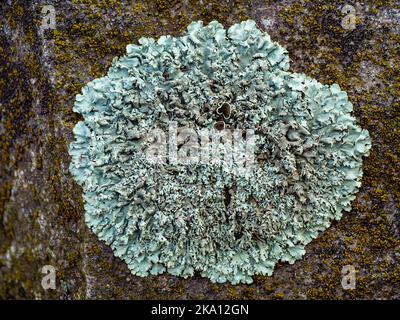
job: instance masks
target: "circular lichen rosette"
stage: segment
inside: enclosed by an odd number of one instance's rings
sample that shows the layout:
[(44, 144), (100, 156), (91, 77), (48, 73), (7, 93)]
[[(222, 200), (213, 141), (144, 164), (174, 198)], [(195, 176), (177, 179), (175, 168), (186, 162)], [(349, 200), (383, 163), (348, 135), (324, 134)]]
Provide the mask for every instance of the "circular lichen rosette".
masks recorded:
[[(84, 120), (78, 123), (73, 130), (75, 137), (69, 151), (72, 157), (70, 171), (83, 189), (86, 223), (98, 237), (112, 247), (114, 254), (124, 260), (133, 274), (141, 276), (165, 273), (185, 277), (192, 276), (197, 272), (215, 282), (250, 283), (254, 274), (271, 275), (277, 261), (294, 262), (305, 253), (304, 247), (322, 231), (328, 228), (333, 219), (340, 219), (343, 211), (349, 211), (362, 177), (362, 157), (368, 154), (371, 144), (368, 132), (357, 126), (347, 94), (336, 85), (324, 85), (302, 74), (288, 72), (289, 60), (287, 51), (271, 40), (268, 34), (259, 30), (253, 21), (246, 21), (226, 29), (215, 21), (204, 27), (201, 21), (192, 23), (183, 37), (162, 36), (157, 40), (142, 37), (137, 45), (128, 44), (126, 56), (115, 58), (106, 76), (89, 82), (78, 96), (73, 110), (83, 115)], [(213, 157), (224, 151), (225, 160), (213, 161), (200, 155), (210, 149)], [(159, 145), (157, 157), (150, 159), (148, 149)], [(214, 135), (229, 132), (234, 139), (215, 139)], [(207, 148), (218, 140), (217, 148)], [(203, 136), (212, 137), (204, 143)]]

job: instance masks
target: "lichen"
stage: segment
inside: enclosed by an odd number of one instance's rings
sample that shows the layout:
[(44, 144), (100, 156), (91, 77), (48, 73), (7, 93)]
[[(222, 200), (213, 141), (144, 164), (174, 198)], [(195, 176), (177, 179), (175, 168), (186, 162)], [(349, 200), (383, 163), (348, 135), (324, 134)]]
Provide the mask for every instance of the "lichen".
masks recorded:
[[(368, 154), (371, 145), (368, 132), (358, 127), (350, 114), (353, 106), (338, 85), (324, 85), (302, 74), (288, 72), (289, 62), (286, 50), (270, 40), (269, 35), (257, 29), (253, 20), (234, 25), (227, 31), (215, 20), (205, 27), (200, 21), (189, 25), (187, 34), (179, 38), (164, 36), (159, 39), (141, 38), (138, 45), (127, 45), (127, 56), (116, 59), (105, 77), (90, 82), (77, 97), (74, 109), (85, 118), (74, 127), (75, 141), (69, 146), (72, 159), (70, 170), (84, 190), (86, 222), (98, 236), (113, 248), (115, 255), (124, 259), (134, 274), (142, 276), (166, 272), (185, 277), (192, 276), (196, 271), (216, 282), (251, 283), (253, 274), (271, 275), (278, 260), (293, 263), (305, 253), (304, 247), (335, 219), (340, 219), (343, 210), (350, 211), (362, 174), (362, 157)], [(171, 163), (152, 163), (146, 160), (147, 134), (152, 128), (159, 127), (165, 129), (171, 121), (200, 130), (205, 128), (212, 129), (218, 121), (233, 129), (254, 129), (256, 136), (255, 154), (257, 161), (250, 176), (238, 176), (226, 169), (199, 163), (187, 166)], [(221, 107), (227, 100), (234, 111), (233, 115), (222, 114)]]

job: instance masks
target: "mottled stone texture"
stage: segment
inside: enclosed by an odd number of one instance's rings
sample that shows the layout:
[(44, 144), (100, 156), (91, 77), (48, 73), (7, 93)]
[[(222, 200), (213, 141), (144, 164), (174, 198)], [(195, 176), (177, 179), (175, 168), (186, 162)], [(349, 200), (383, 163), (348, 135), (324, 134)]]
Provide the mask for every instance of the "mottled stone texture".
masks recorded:
[[(345, 1), (171, 1), (126, 1), (108, 0), (30, 1), (4, 0), (0, 5), (0, 287), (0, 298), (31, 298), (80, 299), (84, 298), (161, 299), (217, 298), (232, 299), (309, 299), (400, 298), (400, 219), (399, 215), (400, 195), (399, 159), (400, 137), (400, 59), (398, 51), (400, 40), (400, 8), (397, 1), (369, 1), (358, 4), (348, 1), (355, 9), (356, 21), (355, 30), (345, 30), (340, 24), (346, 17), (341, 11)], [(139, 278), (131, 275), (125, 263), (114, 257), (110, 249), (98, 240), (86, 227), (83, 219), (82, 190), (74, 182), (68, 171), (69, 160), (67, 146), (72, 140), (72, 128), (81, 117), (72, 112), (74, 97), (85, 83), (106, 73), (113, 57), (123, 55), (127, 43), (136, 43), (141, 36), (157, 37), (164, 34), (180, 35), (191, 20), (202, 20), (207, 23), (215, 19), (227, 26), (249, 18), (253, 19), (289, 52), (291, 59), (291, 71), (304, 73), (323, 83), (338, 83), (354, 104), (354, 114), (362, 127), (369, 130), (373, 143), (370, 157), (365, 160), (363, 185), (353, 205), (353, 210), (306, 247), (307, 254), (293, 265), (279, 263), (272, 277), (256, 277), (252, 285), (218, 285), (198, 276), (186, 280), (168, 275)], [(41, 267), (48, 264), (57, 268), (57, 289), (44, 291), (41, 285)], [(41, 30), (41, 9), (44, 4), (53, 4), (57, 14), (56, 30)], [(344, 290), (341, 285), (341, 270), (344, 265), (353, 265), (357, 272), (356, 290)]]

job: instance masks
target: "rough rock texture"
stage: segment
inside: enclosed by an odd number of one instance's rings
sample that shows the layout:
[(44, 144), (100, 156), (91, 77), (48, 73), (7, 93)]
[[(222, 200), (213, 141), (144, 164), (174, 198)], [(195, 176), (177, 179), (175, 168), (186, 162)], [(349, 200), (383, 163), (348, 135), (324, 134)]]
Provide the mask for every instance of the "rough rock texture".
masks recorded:
[[(396, 1), (371, 1), (360, 3), (346, 2), (355, 8), (355, 27), (352, 31), (342, 27), (342, 22), (352, 18), (341, 11), (345, 1), (246, 1), (135, 1), (129, 4), (118, 0), (22, 1), (4, 0), (0, 7), (0, 298), (60, 298), (185, 299), (189, 298), (300, 299), (400, 298), (400, 219), (399, 215), (400, 195), (399, 159), (400, 123), (400, 61), (398, 45), (400, 41), (400, 8)], [(128, 43), (136, 43), (141, 36), (159, 37), (164, 34), (180, 35), (192, 20), (202, 20), (207, 23), (214, 19), (223, 22), (226, 27), (249, 18), (254, 20), (288, 51), (292, 60), (290, 71), (304, 73), (326, 84), (338, 83), (348, 94), (354, 106), (354, 115), (362, 127), (369, 130), (372, 141), (371, 156), (365, 160), (363, 183), (352, 210), (306, 247), (307, 254), (294, 264), (279, 263), (272, 277), (256, 277), (252, 285), (212, 284), (208, 279), (197, 276), (187, 279), (167, 275), (139, 278), (131, 275), (126, 265), (112, 254), (111, 249), (98, 240), (85, 225), (83, 217), (82, 190), (73, 180), (68, 170), (70, 159), (67, 148), (72, 139), (72, 128), (81, 118), (72, 111), (74, 97), (86, 83), (105, 74), (114, 56), (123, 54)], [(56, 30), (40, 30), (42, 5), (53, 4), (57, 15)], [(41, 267), (50, 264), (57, 268), (57, 286), (55, 290), (44, 290), (41, 285)], [(344, 265), (353, 265), (356, 272), (356, 290), (343, 290), (341, 270)]]

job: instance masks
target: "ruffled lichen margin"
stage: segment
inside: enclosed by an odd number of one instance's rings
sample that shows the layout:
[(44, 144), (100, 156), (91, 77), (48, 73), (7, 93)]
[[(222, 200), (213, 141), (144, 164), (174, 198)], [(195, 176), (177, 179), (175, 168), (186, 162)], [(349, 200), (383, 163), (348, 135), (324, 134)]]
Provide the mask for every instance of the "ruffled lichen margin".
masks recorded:
[[(292, 263), (305, 253), (304, 247), (335, 219), (340, 219), (343, 210), (349, 211), (362, 177), (362, 157), (368, 154), (370, 147), (369, 133), (358, 127), (350, 114), (352, 106), (345, 93), (336, 85), (324, 85), (303, 75), (288, 72), (289, 60), (286, 50), (271, 41), (269, 35), (257, 29), (253, 21), (245, 21), (226, 30), (216, 21), (203, 28), (201, 21), (190, 24), (187, 34), (179, 38), (163, 37), (159, 39), (141, 38), (138, 45), (128, 45), (126, 56), (114, 60), (107, 76), (90, 82), (77, 97), (74, 109), (85, 118), (74, 127), (75, 141), (69, 146), (72, 159), (70, 170), (84, 191), (86, 222), (98, 236), (113, 248), (115, 255), (124, 259), (134, 274), (143, 276), (165, 272), (186, 277), (198, 272), (216, 282), (250, 283), (254, 274), (271, 274), (276, 263), (281, 260)], [(213, 126), (219, 115), (203, 105), (214, 105), (228, 99), (236, 113), (225, 122), (232, 128), (257, 128), (258, 140), (256, 151), (259, 166), (250, 178), (242, 178), (216, 169), (199, 166), (189, 168), (167, 168), (148, 164), (138, 156), (143, 148), (142, 140), (147, 131), (156, 125), (161, 126), (171, 120), (201, 128)], [(230, 195), (227, 203), (226, 190)]]

